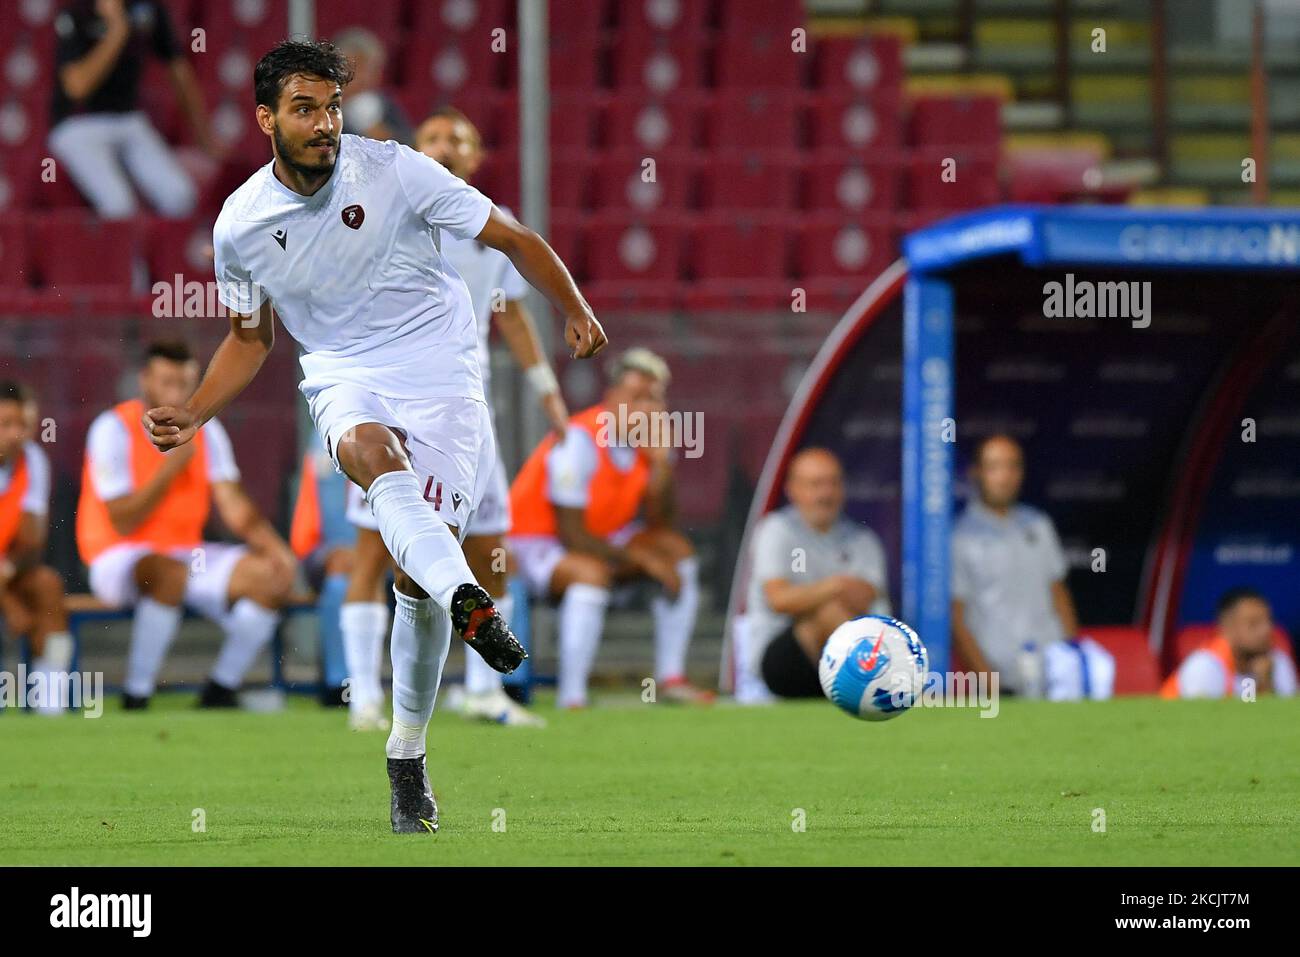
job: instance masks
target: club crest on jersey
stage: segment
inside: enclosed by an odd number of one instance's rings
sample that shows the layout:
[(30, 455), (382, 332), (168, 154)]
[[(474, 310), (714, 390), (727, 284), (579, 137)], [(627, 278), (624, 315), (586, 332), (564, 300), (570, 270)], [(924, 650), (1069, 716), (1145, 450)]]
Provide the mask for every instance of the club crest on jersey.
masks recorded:
[(344, 224), (350, 228), (355, 230), (360, 228), (364, 221), (365, 217), (365, 213), (363, 207), (358, 204), (354, 204), (346, 207), (341, 211), (341, 217)]

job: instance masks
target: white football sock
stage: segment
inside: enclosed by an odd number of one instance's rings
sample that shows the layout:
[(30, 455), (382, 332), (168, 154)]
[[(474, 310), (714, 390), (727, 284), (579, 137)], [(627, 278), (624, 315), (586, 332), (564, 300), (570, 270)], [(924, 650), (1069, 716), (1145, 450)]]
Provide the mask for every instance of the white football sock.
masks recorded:
[[(485, 694), (503, 688), (503, 676), (486, 663), (476, 651), (466, 645), (465, 678), (466, 692), (470, 694)], [(508, 594), (503, 596), (493, 596), (493, 602), (498, 612), (507, 625), (510, 624), (513, 611), (513, 596)]]
[(46, 636), (41, 656), (33, 662), (32, 671), (44, 675), (46, 693), (44, 701), (38, 702), (38, 710), (46, 714), (57, 714), (71, 705), (68, 673), (73, 657), (73, 639), (67, 631), (50, 634)]
[(380, 474), (371, 484), (367, 496), (382, 538), (396, 564), (408, 575), (444, 610), (449, 608), (454, 590), (462, 584), (475, 581), (456, 538), (423, 496), (418, 477), (407, 469)]
[(167, 650), (176, 637), (183, 614), (183, 607), (163, 604), (148, 597), (141, 597), (135, 606), (124, 688), (126, 693), (138, 697), (147, 697), (153, 694), (160, 669)]
[(247, 597), (236, 601), (222, 622), (226, 637), (210, 676), (212, 680), (223, 687), (236, 690), (241, 687), (245, 675), (262, 649), (271, 641), (279, 620), (279, 612), (267, 608)]
[(343, 640), (346, 665), (349, 678), (349, 708), (354, 712), (384, 699), (380, 676), (385, 633), (388, 628), (388, 608), (383, 602), (349, 602), (342, 605), (340, 611), (340, 624)]
[(608, 589), (576, 582), (567, 588), (560, 604), (558, 620), (559, 634), (559, 675), (557, 705), (563, 707), (587, 704), (587, 681), (601, 637), (610, 594)]
[(651, 602), (655, 636), (655, 676), (658, 681), (682, 678), (685, 672), (686, 658), (696, 619), (699, 602), (698, 559), (693, 556), (680, 560), (676, 567), (680, 581), (680, 589), (675, 601), (659, 594)]
[(392, 629), (390, 651), (393, 675), (393, 723), (386, 749), (389, 758), (414, 758), (426, 752), (426, 732), (434, 707), (443, 669), (451, 643), (451, 623), (449, 613), (430, 598), (418, 599), (405, 595), (394, 588), (396, 608)]

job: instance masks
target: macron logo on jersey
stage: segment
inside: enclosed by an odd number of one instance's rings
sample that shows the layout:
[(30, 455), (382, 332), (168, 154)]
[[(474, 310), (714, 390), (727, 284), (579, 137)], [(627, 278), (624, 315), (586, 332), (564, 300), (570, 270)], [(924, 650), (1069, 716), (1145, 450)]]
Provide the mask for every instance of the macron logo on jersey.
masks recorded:
[(282, 249), (286, 249), (287, 233), (286, 229), (280, 228), (273, 233), (273, 238), (275, 239)]

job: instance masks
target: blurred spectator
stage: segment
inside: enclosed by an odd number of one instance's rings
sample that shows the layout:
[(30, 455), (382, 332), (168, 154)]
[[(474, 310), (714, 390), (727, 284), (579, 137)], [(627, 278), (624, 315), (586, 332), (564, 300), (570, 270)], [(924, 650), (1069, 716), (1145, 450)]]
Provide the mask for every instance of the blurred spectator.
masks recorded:
[(57, 36), (56, 79), (52, 102), (49, 146), (58, 162), (93, 207), (105, 219), (126, 219), (138, 211), (133, 183), (162, 215), (180, 218), (192, 213), (197, 201), (195, 185), (138, 104), (138, 89), (147, 56), (167, 61), (174, 88), (200, 147), (214, 157), (217, 151), (196, 77), (175, 35), (165, 6), (158, 0), (70, 0), (53, 22)]
[[(150, 343), (138, 379), (140, 396), (118, 404), (95, 417), (88, 432), (75, 534), (93, 594), (111, 608), (135, 608), (123, 699), (124, 709), (147, 708), (167, 651), (178, 633), (185, 605), (220, 625), (226, 637), (199, 702), (202, 707), (234, 707), (246, 672), (273, 636), (297, 572), (297, 558), (244, 491), (229, 437), (217, 418), (210, 419), (187, 445), (163, 453), (154, 447), (143, 424), (147, 410), (164, 405), (181, 405), (191, 396), (199, 382), (199, 364), (183, 340)], [(241, 544), (203, 540), (209, 510), (214, 504), (225, 526), (242, 540)]]
[(72, 663), (73, 647), (64, 605), (65, 584), (58, 572), (43, 563), (48, 531), (50, 464), (44, 452), (30, 437), (31, 392), (15, 382), (0, 382), (0, 606), (8, 632), (27, 636), (32, 659), (31, 674), (43, 676), (37, 687), (37, 708), (40, 713), (55, 715), (68, 705), (67, 672)]
[(764, 517), (755, 529), (748, 603), (749, 660), (756, 662), (767, 690), (782, 697), (809, 697), (822, 695), (816, 664), (826, 640), (841, 623), (863, 614), (890, 614), (884, 549), (875, 533), (843, 515), (845, 495), (843, 468), (833, 453), (823, 448), (807, 448), (798, 453), (790, 463), (785, 488), (790, 504)]
[(657, 582), (663, 591), (653, 599), (656, 686), (661, 700), (704, 703), (712, 697), (685, 681), (685, 663), (699, 605), (698, 559), (689, 540), (674, 528), (674, 473), (670, 445), (634, 443), (633, 430), (641, 431), (665, 410), (669, 370), (663, 359), (646, 349), (636, 347), (623, 354), (613, 368), (612, 380), (600, 403), (571, 417), (562, 443), (553, 432), (531, 453), (511, 487), (510, 508), (513, 521), (508, 546), (533, 594), (560, 599), (558, 706), (572, 708), (586, 706), (588, 677), (600, 642), (613, 585), (639, 579)]
[(1256, 694), (1272, 692), (1282, 696), (1294, 695), (1298, 686), (1295, 663), (1287, 652), (1274, 644), (1274, 624), (1269, 603), (1262, 594), (1251, 588), (1232, 588), (1220, 598), (1217, 611), (1218, 634), (1206, 645), (1192, 652), (1166, 681), (1161, 690), (1162, 698), (1179, 698), (1243, 696), (1246, 681), (1253, 681)]
[(1023, 450), (1013, 438), (994, 434), (978, 443), (969, 473), (974, 492), (952, 530), (952, 625), (954, 650), (972, 672), (999, 672), (1001, 689), (1033, 697), (1048, 697), (1058, 700), (1081, 697), (1109, 697), (1114, 673), (1113, 659), (1098, 643), (1077, 639), (1078, 619), (1065, 579), (1069, 567), (1051, 518), (1040, 511), (1018, 502), (1024, 475)]
[(412, 127), (403, 110), (393, 97), (382, 88), (387, 56), (383, 43), (372, 32), (360, 27), (350, 27), (340, 32), (334, 39), (335, 44), (352, 62), (355, 76), (348, 87), (346, 119), (350, 131), (378, 140), (392, 139), (412, 146)]

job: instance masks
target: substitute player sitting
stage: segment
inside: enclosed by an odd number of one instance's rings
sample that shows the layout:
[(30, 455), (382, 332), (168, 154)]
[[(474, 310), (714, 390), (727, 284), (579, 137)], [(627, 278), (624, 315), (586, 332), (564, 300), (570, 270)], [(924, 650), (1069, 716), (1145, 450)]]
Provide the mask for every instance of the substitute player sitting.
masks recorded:
[(664, 412), (669, 370), (662, 357), (639, 347), (624, 354), (614, 366), (611, 383), (600, 403), (571, 417), (563, 442), (549, 434), (526, 461), (511, 489), (511, 509), (514, 520), (509, 541), (520, 571), (535, 595), (559, 599), (559, 706), (586, 706), (588, 678), (601, 637), (612, 585), (648, 577), (663, 587), (653, 601), (656, 687), (665, 700), (704, 703), (713, 697), (685, 681), (685, 662), (699, 604), (698, 565), (690, 540), (671, 527), (674, 516), (673, 470), (669, 447), (629, 445), (627, 432), (636, 422)]
[[(87, 439), (76, 529), (79, 552), (89, 568), (89, 584), (96, 597), (112, 607), (135, 607), (123, 700), (125, 709), (145, 709), (153, 692), (166, 652), (176, 637), (186, 605), (220, 625), (226, 637), (199, 701), (200, 707), (234, 707), (246, 672), (273, 636), (296, 573), (297, 562), (290, 549), (243, 490), (230, 439), (218, 421), (188, 446), (164, 453), (155, 448), (142, 424), (145, 408), (181, 405), (193, 392), (198, 379), (198, 363), (183, 341), (160, 341), (149, 345), (138, 379), (140, 395), (103, 412), (92, 422)], [(245, 542), (241, 545), (203, 540), (204, 526), (213, 503), (227, 528)]]
[(56, 716), (68, 705), (66, 679), (73, 655), (73, 643), (67, 628), (64, 582), (58, 572), (42, 562), (47, 541), (51, 467), (44, 452), (32, 439), (35, 411), (30, 393), (16, 382), (0, 382), (0, 606), (6, 627), (11, 634), (26, 634), (32, 658), (31, 673), (36, 679), (37, 711)]
[(1264, 595), (1251, 588), (1240, 587), (1227, 590), (1219, 600), (1217, 611), (1218, 632), (1206, 645), (1193, 651), (1161, 687), (1161, 695), (1166, 698), (1243, 697), (1249, 683), (1255, 694), (1272, 692), (1280, 696), (1291, 696), (1297, 693), (1297, 677), (1295, 664), (1290, 655), (1274, 639), (1275, 628), (1270, 605)]
[(459, 543), (490, 478), (496, 455), (476, 350), (474, 310), (465, 284), (439, 250), (444, 234), (477, 240), (504, 253), (520, 273), (565, 317), (565, 339), (576, 357), (594, 356), (605, 344), (604, 333), (567, 271), (547, 244), (437, 162), (407, 147), (343, 133), (343, 89), (352, 77), (346, 57), (326, 41), (283, 41), (261, 58), (254, 70), (255, 118), (275, 157), (228, 197), (214, 228), (215, 263), (221, 298), (230, 311), (230, 332), (215, 353), (202, 384), (187, 402), (147, 409), (146, 424), (161, 449), (185, 445), (253, 380), (274, 342), (274, 314), (302, 347), (302, 391), (333, 464), (364, 490), (385, 545), (398, 566), (394, 587), (397, 611), (391, 635), (393, 722), (387, 745), (391, 827), (397, 833), (434, 833), (438, 811), (425, 768), (426, 736), (453, 630), (497, 670), (509, 673), (527, 656), (466, 563)]

